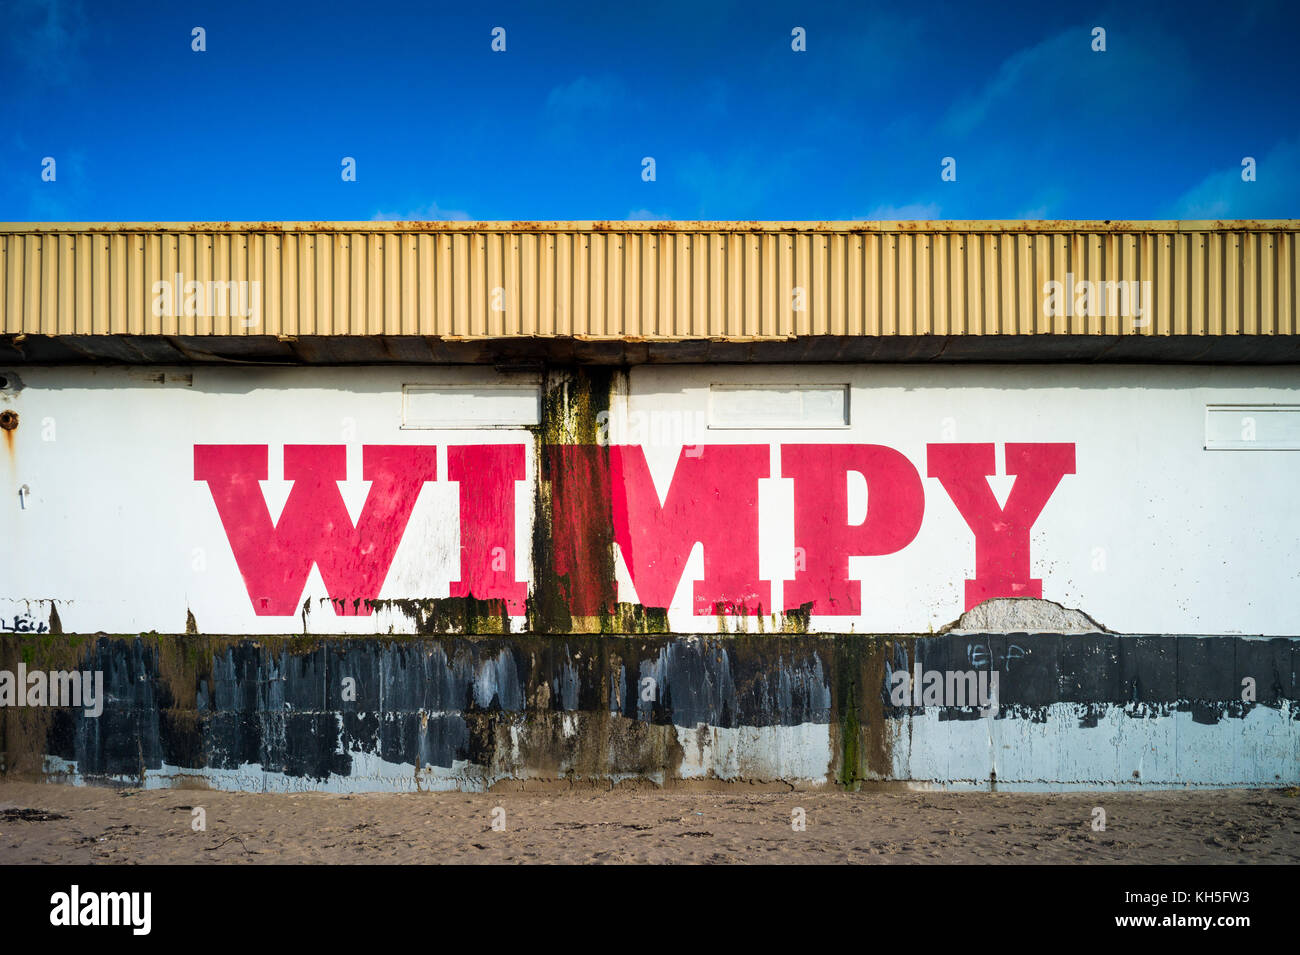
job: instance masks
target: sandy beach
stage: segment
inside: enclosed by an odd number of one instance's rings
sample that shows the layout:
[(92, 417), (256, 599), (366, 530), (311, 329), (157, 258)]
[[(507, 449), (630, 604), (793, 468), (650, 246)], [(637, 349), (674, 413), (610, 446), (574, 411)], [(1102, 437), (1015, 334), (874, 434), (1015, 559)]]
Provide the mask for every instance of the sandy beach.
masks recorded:
[[(0, 784), (0, 863), (216, 864), (243, 863), (1127, 863), (1295, 864), (1300, 861), (1300, 793), (1294, 790), (1252, 791), (1032, 794), (912, 792), (775, 792), (736, 788), (700, 791), (623, 788), (428, 794), (256, 794), (187, 789), (143, 791), (7, 781)], [(1098, 807), (1105, 812), (1105, 830), (1093, 829)]]

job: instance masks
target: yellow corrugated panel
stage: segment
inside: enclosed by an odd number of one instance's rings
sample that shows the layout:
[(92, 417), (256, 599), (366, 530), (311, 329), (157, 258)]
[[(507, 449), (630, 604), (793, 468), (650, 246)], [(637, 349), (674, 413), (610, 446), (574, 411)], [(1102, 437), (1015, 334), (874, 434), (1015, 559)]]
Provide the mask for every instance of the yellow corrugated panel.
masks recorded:
[(1279, 327), (1278, 333), (1295, 334), (1298, 328), (1295, 313), (1296, 271), (1297, 263), (1293, 257), (1298, 245), (1290, 235), (1279, 234), (1273, 236), (1275, 250), (1274, 263), (1274, 284), (1276, 291), (1274, 313), (1284, 319), (1289, 316), (1291, 320), (1290, 327)]
[[(0, 224), (0, 329), (6, 334), (83, 335), (417, 335), (450, 337), (527, 337), (780, 339), (806, 335), (1258, 335), (1297, 334), (1297, 221), (1241, 222), (627, 223), (498, 223)], [(221, 308), (221, 295), (239, 283), (255, 283), (259, 314), (249, 319)], [(189, 283), (197, 283), (195, 314), (154, 306), (159, 282), (176, 283), (183, 284), (166, 302), (186, 302)], [(1092, 284), (1088, 308), (1080, 313), (1066, 278)], [(1061, 283), (1058, 314), (1048, 314), (1048, 283)]]

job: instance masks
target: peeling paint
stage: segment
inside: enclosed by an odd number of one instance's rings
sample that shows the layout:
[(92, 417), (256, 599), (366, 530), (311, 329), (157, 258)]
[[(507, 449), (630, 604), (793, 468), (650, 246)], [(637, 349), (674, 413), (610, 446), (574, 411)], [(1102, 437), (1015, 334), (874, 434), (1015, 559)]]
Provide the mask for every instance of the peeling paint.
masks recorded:
[[(1186, 637), (1102, 634), (1003, 633), (920, 636), (734, 635), (423, 636), (363, 639), (293, 635), (261, 639), (194, 635), (97, 636), (7, 635), (0, 639), (0, 667), (102, 670), (107, 702), (97, 720), (75, 709), (0, 708), (0, 735), (6, 771), (87, 782), (164, 786), (198, 778), (222, 788), (331, 789), (484, 788), (510, 781), (761, 782), (853, 788), (882, 784), (1016, 788), (1260, 785), (1300, 783), (1299, 638)], [(996, 669), (1001, 678), (998, 710), (991, 716), (970, 705), (893, 705), (889, 677), (918, 667), (935, 671)], [(1256, 681), (1257, 699), (1242, 701), (1239, 681), (1247, 674)]]

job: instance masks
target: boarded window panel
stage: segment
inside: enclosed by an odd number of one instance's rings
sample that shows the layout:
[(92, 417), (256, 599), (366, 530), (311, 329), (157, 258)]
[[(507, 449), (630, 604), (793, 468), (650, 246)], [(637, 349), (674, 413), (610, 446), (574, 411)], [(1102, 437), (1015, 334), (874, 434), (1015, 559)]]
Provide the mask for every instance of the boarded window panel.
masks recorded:
[(849, 424), (849, 388), (847, 384), (819, 385), (786, 384), (744, 385), (711, 385), (709, 405), (709, 427), (713, 429), (814, 428), (846, 428)]
[(1208, 405), (1206, 409), (1206, 432), (1205, 449), (1210, 450), (1300, 450), (1300, 405)]
[(505, 428), (534, 426), (540, 424), (540, 390), (537, 384), (483, 385), (426, 385), (408, 384), (403, 386), (403, 429), (476, 428)]

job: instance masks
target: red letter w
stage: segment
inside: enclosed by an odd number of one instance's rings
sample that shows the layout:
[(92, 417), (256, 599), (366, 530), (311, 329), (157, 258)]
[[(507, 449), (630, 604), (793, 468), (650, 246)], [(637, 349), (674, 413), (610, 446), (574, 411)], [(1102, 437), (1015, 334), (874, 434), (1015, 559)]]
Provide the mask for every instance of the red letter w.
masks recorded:
[(258, 481), (268, 479), (268, 449), (266, 445), (194, 445), (194, 479), (207, 482), (256, 614), (268, 616), (294, 615), (313, 563), (319, 568), (325, 587), (339, 615), (367, 615), (383, 584), (423, 483), (436, 479), (435, 447), (365, 445), (363, 449), (363, 479), (372, 482), (358, 523), (354, 528), (336, 482), (346, 479), (346, 447), (339, 445), (286, 445), (284, 449), (284, 478), (294, 482), (278, 523), (272, 521)]

